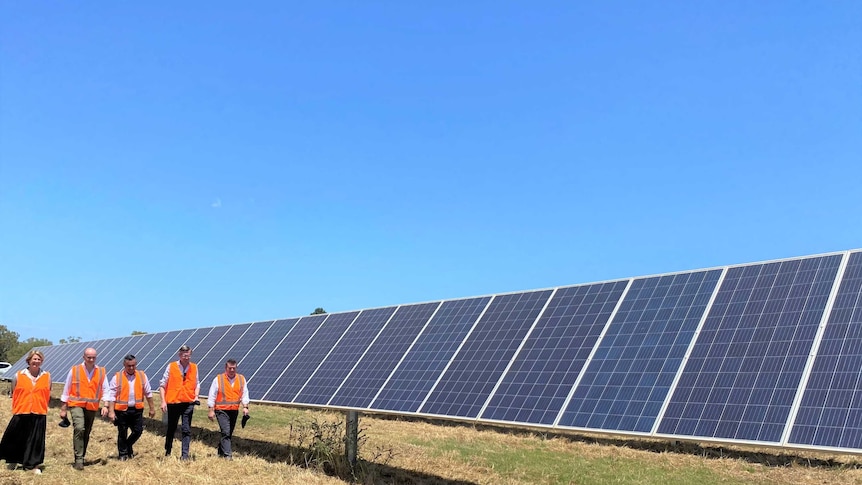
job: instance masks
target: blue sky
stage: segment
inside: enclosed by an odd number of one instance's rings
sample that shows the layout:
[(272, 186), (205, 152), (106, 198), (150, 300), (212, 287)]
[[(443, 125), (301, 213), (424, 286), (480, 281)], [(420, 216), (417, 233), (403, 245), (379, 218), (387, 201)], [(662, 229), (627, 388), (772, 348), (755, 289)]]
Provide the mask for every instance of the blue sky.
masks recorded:
[(212, 2), (4, 3), (0, 8), (0, 322), (26, 338), (98, 338), (306, 315), (319, 306), (331, 312), (582, 283), (850, 249), (862, 247), (862, 57), (862, 2), (568, 2)]

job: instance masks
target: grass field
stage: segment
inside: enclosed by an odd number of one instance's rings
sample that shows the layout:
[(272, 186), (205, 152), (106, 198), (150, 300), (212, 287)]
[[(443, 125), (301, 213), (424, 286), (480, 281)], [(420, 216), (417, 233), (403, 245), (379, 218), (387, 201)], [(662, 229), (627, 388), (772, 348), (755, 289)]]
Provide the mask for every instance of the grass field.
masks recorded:
[[(164, 429), (159, 419), (149, 421), (132, 461), (117, 461), (116, 427), (97, 419), (90, 443), (85, 471), (73, 471), (71, 429), (57, 427), (59, 400), (53, 399), (48, 418), (47, 453), (42, 476), (0, 466), (0, 484), (58, 483), (79, 484), (121, 484), (126, 483), (250, 485), (265, 484), (415, 483), (422, 484), (749, 484), (862, 484), (862, 461), (858, 456), (799, 453), (768, 449), (759, 450), (712, 447), (647, 440), (631, 440), (582, 435), (552, 436), (515, 430), (434, 423), (411, 420), (383, 419), (363, 416), (360, 421), (362, 440), (359, 465), (352, 474), (344, 462), (339, 440), (343, 433), (344, 414), (303, 411), (282, 407), (251, 404), (252, 418), (245, 429), (238, 428), (234, 439), (235, 459), (229, 462), (216, 458), (217, 425), (207, 419), (205, 409), (197, 409), (194, 418), (193, 461), (178, 461), (179, 443), (174, 444), (174, 457), (163, 458)], [(0, 423), (4, 428), (11, 416), (11, 401), (5, 393), (0, 398)]]

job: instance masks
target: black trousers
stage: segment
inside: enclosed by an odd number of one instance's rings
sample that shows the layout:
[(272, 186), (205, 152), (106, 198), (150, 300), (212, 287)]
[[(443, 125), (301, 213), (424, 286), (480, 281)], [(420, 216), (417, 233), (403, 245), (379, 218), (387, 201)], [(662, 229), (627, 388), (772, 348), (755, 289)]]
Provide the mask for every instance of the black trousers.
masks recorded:
[(168, 404), (168, 418), (167, 429), (165, 439), (165, 447), (166, 455), (171, 454), (173, 440), (177, 427), (178, 421), (182, 418), (181, 431), (181, 437), (182, 451), (181, 458), (188, 459), (191, 437), (191, 423), (194, 407), (194, 403), (178, 403), (176, 404)]
[(133, 446), (141, 436), (143, 431), (143, 409), (138, 409), (132, 408), (125, 411), (117, 411), (115, 420), (118, 430), (117, 446), (119, 458), (130, 458), (134, 455)]
[(232, 458), (232, 446), (231, 442), (232, 436), (236, 423), (239, 412), (238, 410), (216, 410), (215, 413), (220, 430), (220, 440), (217, 450), (220, 457)]

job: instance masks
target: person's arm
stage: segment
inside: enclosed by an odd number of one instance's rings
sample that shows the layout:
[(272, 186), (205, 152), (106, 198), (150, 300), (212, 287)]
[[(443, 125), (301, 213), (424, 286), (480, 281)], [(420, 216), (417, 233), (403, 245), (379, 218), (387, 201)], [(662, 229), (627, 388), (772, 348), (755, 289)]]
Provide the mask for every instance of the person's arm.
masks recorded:
[(109, 389), (109, 385), (107, 377), (107, 373), (105, 368), (101, 368), (104, 375), (101, 390), (102, 388), (102, 395), (100, 399), (105, 402), (101, 409), (101, 415), (103, 418), (108, 417), (110, 413), (113, 409), (113, 407), (109, 408), (109, 404), (106, 398), (106, 394), (105, 390)]
[(211, 421), (214, 420), (215, 414), (214, 408), (217, 396), (218, 388), (218, 375), (213, 380), (211, 385), (209, 391), (207, 399), (208, 411), (208, 417)]
[(241, 402), (243, 411), (243, 415), (249, 415), (249, 407), (250, 399), (247, 384), (243, 375), (242, 377), (243, 381)]
[(143, 379), (143, 382), (142, 386), (144, 394), (148, 404), (149, 412), (149, 417), (152, 418), (154, 417), (156, 412), (154, 406), (153, 393), (148, 379), (145, 373), (141, 370), (141, 375)]
[(169, 378), (169, 374), (171, 363), (169, 363), (164, 372), (162, 379), (161, 379), (159, 388), (161, 403), (161, 409), (163, 412), (167, 412), (166, 394), (166, 390), (168, 383)]
[(63, 391), (60, 398), (61, 402), (60, 413), (61, 420), (62, 419), (66, 418), (67, 414), (68, 405), (67, 404), (68, 399), (70, 390), (72, 385), (72, 374), (73, 370), (71, 368), (67, 375)]
[(196, 384), (195, 392), (194, 396), (197, 401), (200, 395), (200, 390), (199, 369), (196, 363), (195, 365), (195, 370), (196, 368), (195, 377), (196, 381), (195, 386)]
[(117, 379), (115, 374), (111, 379), (107, 388), (108, 390), (105, 394), (104, 398), (105, 404), (107, 408), (107, 416), (109, 420), (114, 421), (116, 417), (115, 412), (115, 404), (117, 388), (118, 384)]

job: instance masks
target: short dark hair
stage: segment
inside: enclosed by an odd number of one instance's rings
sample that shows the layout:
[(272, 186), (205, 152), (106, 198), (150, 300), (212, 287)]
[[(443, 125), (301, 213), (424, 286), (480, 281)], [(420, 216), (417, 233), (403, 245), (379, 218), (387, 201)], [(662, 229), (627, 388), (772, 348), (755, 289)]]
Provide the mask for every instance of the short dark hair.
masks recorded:
[(191, 349), (187, 344), (183, 344), (179, 349), (178, 352), (180, 352), (191, 351)]
[(137, 360), (136, 359), (135, 355), (131, 354), (128, 354), (123, 358), (124, 362), (133, 360)]
[(237, 365), (237, 361), (231, 358), (226, 361), (226, 365)]

